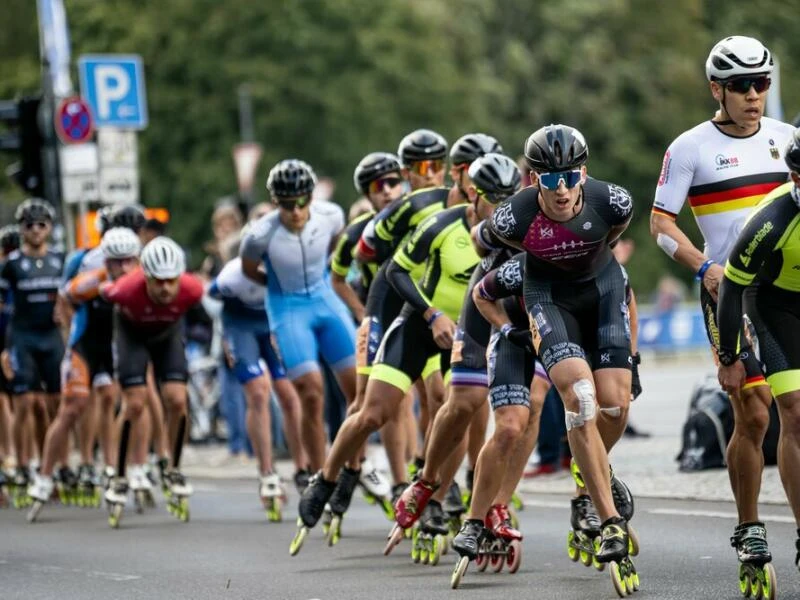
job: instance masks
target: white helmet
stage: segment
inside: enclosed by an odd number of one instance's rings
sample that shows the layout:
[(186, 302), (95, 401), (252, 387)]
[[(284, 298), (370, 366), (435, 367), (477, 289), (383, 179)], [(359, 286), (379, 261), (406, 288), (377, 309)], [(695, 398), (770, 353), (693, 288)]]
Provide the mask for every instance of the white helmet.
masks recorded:
[(730, 36), (717, 43), (712, 49), (706, 62), (706, 73), (708, 81), (718, 81), (725, 80), (735, 77), (760, 74), (770, 74), (773, 69), (773, 59), (771, 53), (761, 42), (754, 38), (742, 36)]
[(168, 237), (160, 236), (150, 241), (141, 252), (140, 261), (145, 275), (150, 278), (163, 279), (173, 279), (184, 273), (186, 268), (184, 252), (178, 244)]
[(117, 259), (134, 257), (138, 257), (141, 250), (141, 243), (139, 238), (131, 229), (120, 227), (116, 227), (106, 231), (102, 238), (100, 246), (105, 259)]

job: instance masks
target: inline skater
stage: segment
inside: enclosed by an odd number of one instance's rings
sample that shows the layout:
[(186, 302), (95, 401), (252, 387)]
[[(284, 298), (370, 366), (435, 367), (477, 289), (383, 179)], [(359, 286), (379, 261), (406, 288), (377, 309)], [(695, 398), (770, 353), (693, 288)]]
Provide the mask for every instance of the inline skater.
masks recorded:
[[(718, 289), (723, 276), (723, 267), (750, 211), (766, 194), (787, 180), (787, 165), (781, 160), (780, 151), (791, 137), (793, 129), (790, 125), (763, 116), (773, 68), (772, 54), (759, 40), (733, 35), (722, 40), (713, 47), (706, 61), (706, 74), (712, 96), (720, 103), (718, 115), (679, 135), (666, 151), (651, 213), (650, 229), (660, 248), (676, 261), (692, 270), (702, 284), (700, 302), (714, 361), (718, 361), (719, 338), (716, 320)], [(773, 399), (759, 363), (744, 339), (742, 349), (747, 378), (739, 395), (731, 396), (735, 425), (727, 450), (727, 465), (739, 521), (733, 537), (740, 538), (741, 526), (759, 522), (758, 502), (763, 464), (762, 444), (769, 422), (769, 407)], [(705, 249), (701, 253), (674, 221), (687, 200), (704, 239)], [(761, 562), (769, 562), (770, 556), (765, 543), (758, 545)], [(742, 557), (750, 554), (740, 542), (736, 550)]]
[(610, 250), (630, 222), (633, 205), (630, 194), (621, 186), (587, 177), (585, 165), (589, 149), (581, 132), (566, 125), (548, 125), (532, 133), (525, 145), (525, 160), (536, 175), (537, 187), (525, 188), (495, 210), (492, 219), (475, 230), (475, 240), (489, 250), (507, 245), (527, 252), (524, 279), (524, 294), (534, 347), (565, 405), (569, 443), (583, 480), (601, 520), (601, 538), (596, 557), (599, 562), (613, 562), (612, 579), (618, 591), (634, 587), (635, 570), (628, 556), (629, 534), (626, 520), (619, 515), (612, 493), (608, 453), (624, 431), (630, 399), (632, 365), (629, 314), (625, 301), (626, 285), (624, 273)]
[(50, 249), (47, 242), (55, 216), (52, 206), (44, 200), (31, 197), (16, 208), (15, 219), (20, 227), (22, 244), (19, 249), (11, 252), (0, 273), (0, 297), (4, 306), (13, 302), (14, 308), (7, 341), (10, 369), (13, 373), (11, 392), (14, 409), (13, 418), (14, 447), (17, 459), (17, 468), (13, 479), (15, 507), (28, 506), (27, 488), (31, 478), (29, 468), (28, 419), (32, 412), (34, 418), (36, 446), (41, 457), (50, 413), (56, 410), (60, 392), (59, 367), (65, 349), (60, 330), (59, 312), (55, 310), (64, 255)]
[(54, 488), (53, 477), (54, 467), (63, 447), (68, 444), (68, 435), (74, 425), (78, 423), (89, 402), (91, 385), (103, 377), (110, 381), (113, 367), (110, 363), (112, 354), (112, 306), (98, 295), (100, 286), (105, 280), (114, 281), (136, 268), (141, 247), (139, 239), (129, 228), (112, 228), (104, 234), (100, 245), (104, 258), (105, 266), (84, 272), (74, 277), (63, 291), (67, 301), (74, 305), (85, 305), (85, 316), (79, 333), (71, 337), (62, 364), (62, 398), (57, 416), (48, 428), (40, 470), (27, 493), (35, 501), (27, 518), (33, 523), (44, 504), (49, 500)]
[[(346, 420), (335, 440), (324, 469), (313, 477), (300, 502), (300, 529), (290, 549), (293, 553), (297, 551), (309, 528), (315, 525), (333, 491), (336, 477), (345, 460), (360, 448), (370, 434), (378, 429), (397, 411), (402, 399), (433, 356), (439, 356), (443, 370), (447, 372), (455, 324), (471, 273), (479, 260), (469, 240), (469, 228), (492, 212), (492, 205), (472, 186), (471, 204), (461, 204), (435, 213), (423, 221), (396, 253), (386, 268), (386, 276), (405, 302), (400, 314), (383, 338), (367, 387), (364, 407)], [(412, 551), (417, 557), (435, 564), (443, 548), (443, 538), (439, 535), (447, 532), (440, 504), (434, 501), (429, 507), (430, 520)], [(417, 280), (413, 275), (424, 265), (423, 276)], [(488, 194), (499, 193), (500, 189), (493, 188), (484, 190)], [(498, 181), (496, 185), (512, 185), (508, 180)]]
[[(796, 477), (800, 463), (800, 445), (797, 408), (800, 404), (800, 349), (797, 345), (796, 329), (800, 321), (800, 282), (795, 274), (800, 263), (797, 227), (800, 220), (800, 130), (796, 130), (785, 151), (785, 161), (791, 173), (791, 181), (772, 190), (746, 219), (742, 230), (729, 253), (719, 291), (717, 318), (719, 329), (719, 382), (731, 397), (740, 401), (747, 380), (746, 351), (742, 333), (742, 321), (744, 313), (751, 320), (756, 333), (767, 382), (777, 403), (781, 421), (780, 439), (778, 445), (778, 463), (782, 481), (798, 527), (796, 564), (800, 569), (800, 484)], [(746, 595), (760, 589), (762, 598), (774, 598), (776, 581), (766, 538), (766, 528), (762, 521), (749, 521), (738, 524), (731, 540), (740, 561), (739, 578), (741, 592)]]
[(320, 353), (334, 372), (348, 404), (353, 400), (355, 393), (354, 326), (345, 306), (334, 292), (326, 274), (328, 256), (344, 226), (341, 210), (335, 204), (311, 202), (311, 197), (317, 178), (309, 165), (300, 160), (288, 159), (277, 163), (271, 170), (267, 180), (267, 187), (278, 210), (259, 219), (244, 237), (240, 250), (243, 272), (250, 279), (267, 287), (267, 314), (288, 375), (296, 387), (302, 403), (302, 438), (312, 469), (318, 469), (324, 463), (326, 446), (323, 419), (323, 386), (318, 357)]
[[(14, 454), (12, 438), (12, 426), (13, 418), (10, 403), (10, 380), (6, 376), (6, 368), (2, 367), (0, 371), (0, 507), (8, 503), (12, 479), (5, 470), (10, 459)], [(8, 225), (0, 229), (0, 266), (11, 253), (19, 248), (20, 242), (19, 225)], [(0, 309), (0, 363), (7, 363), (7, 353), (5, 352), (7, 327), (13, 311), (12, 303), (6, 303)]]
[[(354, 185), (358, 193), (364, 194), (371, 209), (351, 221), (340, 237), (331, 257), (332, 284), (335, 291), (348, 307), (358, 325), (356, 333), (356, 396), (349, 413), (357, 411), (361, 406), (372, 362), (380, 339), (366, 314), (365, 306), (371, 286), (380, 265), (374, 262), (360, 262), (355, 260), (356, 249), (363, 232), (377, 214), (405, 194), (407, 184), (399, 158), (393, 154), (382, 152), (373, 152), (361, 159), (354, 172)], [(390, 484), (365, 455), (362, 459), (359, 483), (370, 498), (378, 501), (386, 514), (393, 517)], [(382, 438), (390, 463), (397, 465), (402, 473), (404, 446), (398, 419), (392, 419), (382, 430)], [(358, 266), (359, 278), (357, 288), (348, 283), (347, 277), (354, 263)]]
[(167, 410), (167, 424), (172, 452), (172, 463), (164, 475), (169, 500), (168, 509), (184, 522), (189, 520), (188, 496), (193, 492), (179, 468), (187, 415), (187, 363), (180, 319), (189, 311), (198, 307), (203, 294), (203, 284), (198, 278), (185, 272), (185, 258), (182, 250), (171, 238), (157, 237), (147, 244), (141, 252), (141, 268), (99, 288), (101, 296), (109, 302), (118, 306), (113, 318), (113, 337), (116, 377), (122, 390), (124, 405), (120, 419), (117, 473), (105, 496), (110, 511), (109, 525), (118, 527), (128, 490), (128, 481), (125, 475), (126, 458), (131, 430), (146, 404), (148, 363), (152, 363)]
[[(226, 360), (243, 389), (247, 404), (246, 415), (247, 432), (257, 458), (259, 471), (259, 495), (270, 521), (276, 522), (282, 520), (282, 506), (286, 500), (286, 492), (280, 478), (273, 469), (269, 400), (272, 386), (274, 387), (282, 412), (287, 445), (298, 473), (304, 469), (308, 461), (301, 443), (300, 400), (294, 387), (288, 380), (282, 363), (271, 342), (270, 326), (266, 311), (266, 288), (246, 277), (243, 272), (241, 259), (237, 256), (225, 264), (207, 289), (208, 296), (222, 301), (223, 346)], [(263, 370), (262, 361), (266, 364), (269, 375)], [(238, 255), (238, 247), (230, 251)]]

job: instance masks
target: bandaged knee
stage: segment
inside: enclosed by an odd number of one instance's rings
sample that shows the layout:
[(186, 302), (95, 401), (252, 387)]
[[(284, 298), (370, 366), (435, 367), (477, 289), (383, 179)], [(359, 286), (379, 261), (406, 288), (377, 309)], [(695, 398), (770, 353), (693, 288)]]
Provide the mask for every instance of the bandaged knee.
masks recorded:
[(605, 408), (601, 407), (600, 412), (605, 415), (612, 418), (618, 418), (622, 415), (622, 411), (621, 407), (609, 407)]
[(565, 411), (565, 419), (567, 431), (570, 431), (572, 428), (584, 426), (586, 422), (595, 418), (596, 414), (595, 390), (591, 382), (585, 378), (574, 383), (572, 387), (578, 403), (578, 412)]

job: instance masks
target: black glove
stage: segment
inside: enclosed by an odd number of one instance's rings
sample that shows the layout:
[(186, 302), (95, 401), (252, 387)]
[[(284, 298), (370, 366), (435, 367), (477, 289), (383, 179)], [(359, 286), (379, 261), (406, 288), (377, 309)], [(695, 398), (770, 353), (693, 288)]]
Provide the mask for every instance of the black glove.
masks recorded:
[(507, 331), (506, 338), (513, 344), (535, 355), (535, 352), (532, 341), (532, 335), (530, 330), (514, 329)]
[(638, 366), (641, 362), (640, 354), (638, 352), (632, 356), (632, 376), (631, 393), (634, 401), (642, 392), (642, 388), (640, 380)]

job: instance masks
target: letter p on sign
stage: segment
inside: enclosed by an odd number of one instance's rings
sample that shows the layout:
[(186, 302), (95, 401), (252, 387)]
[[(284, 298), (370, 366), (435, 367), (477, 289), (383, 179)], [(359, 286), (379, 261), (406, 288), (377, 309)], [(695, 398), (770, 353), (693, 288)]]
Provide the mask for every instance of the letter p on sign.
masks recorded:
[(147, 110), (143, 64), (140, 56), (116, 55), (86, 55), (79, 58), (79, 69), (82, 95), (91, 107), (97, 128), (110, 127), (133, 129), (143, 129), (147, 124)]

